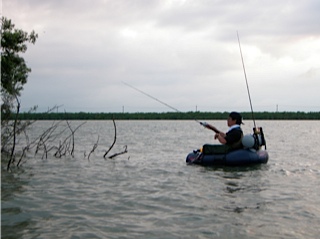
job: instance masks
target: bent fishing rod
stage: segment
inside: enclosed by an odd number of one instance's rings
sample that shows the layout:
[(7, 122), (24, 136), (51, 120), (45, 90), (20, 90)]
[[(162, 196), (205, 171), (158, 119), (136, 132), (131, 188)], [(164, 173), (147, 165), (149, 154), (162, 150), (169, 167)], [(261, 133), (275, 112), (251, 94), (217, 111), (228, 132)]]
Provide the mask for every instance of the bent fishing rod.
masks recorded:
[(242, 53), (240, 42), (238, 31), (237, 30), (237, 35), (239, 46), (240, 52), (242, 63), (245, 79), (246, 83), (247, 91), (249, 99), (251, 110), (252, 117), (254, 125), (255, 129), (256, 128), (256, 124), (255, 122), (253, 110), (251, 98), (250, 94), (249, 87), (248, 83), (247, 78), (245, 67)]
[[(170, 105), (147, 93), (127, 83), (123, 81), (122, 82), (122, 83), (135, 90), (139, 92), (156, 101), (162, 104), (179, 113), (183, 113), (183, 112)], [(201, 122), (196, 119), (194, 119), (196, 122), (203, 126), (212, 130), (216, 133), (220, 133), (220, 131), (213, 126), (208, 124), (205, 122)]]
[(179, 113), (183, 113), (182, 112), (175, 108), (160, 100), (154, 97), (149, 94), (146, 93), (141, 90), (140, 90), (137, 88), (123, 81), (122, 82), (122, 83), (139, 92), (158, 102), (170, 108)]

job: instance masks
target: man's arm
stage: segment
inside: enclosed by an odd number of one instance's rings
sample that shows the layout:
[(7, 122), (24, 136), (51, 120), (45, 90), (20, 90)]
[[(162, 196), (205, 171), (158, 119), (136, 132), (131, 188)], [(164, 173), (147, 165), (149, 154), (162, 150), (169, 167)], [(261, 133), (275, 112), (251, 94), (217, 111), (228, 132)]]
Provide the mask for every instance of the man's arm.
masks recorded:
[(200, 122), (200, 124), (206, 128), (207, 128), (214, 131), (214, 132), (218, 134), (219, 133), (221, 133), (217, 128), (205, 122)]

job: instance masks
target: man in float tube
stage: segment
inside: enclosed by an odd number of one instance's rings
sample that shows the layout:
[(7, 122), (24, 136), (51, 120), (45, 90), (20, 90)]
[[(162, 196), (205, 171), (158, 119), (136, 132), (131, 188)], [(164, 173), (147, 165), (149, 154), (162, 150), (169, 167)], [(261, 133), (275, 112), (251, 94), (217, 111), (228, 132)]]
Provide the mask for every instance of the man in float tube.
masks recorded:
[(214, 137), (215, 139), (219, 140), (220, 143), (228, 146), (232, 148), (232, 150), (239, 149), (243, 147), (241, 141), (241, 140), (243, 136), (243, 132), (240, 126), (242, 123), (243, 125), (241, 113), (236, 112), (231, 112), (227, 120), (227, 124), (229, 128), (228, 132), (224, 133), (220, 131), (215, 127), (205, 122), (201, 122), (201, 126), (202, 125), (207, 128), (212, 130), (216, 133)]

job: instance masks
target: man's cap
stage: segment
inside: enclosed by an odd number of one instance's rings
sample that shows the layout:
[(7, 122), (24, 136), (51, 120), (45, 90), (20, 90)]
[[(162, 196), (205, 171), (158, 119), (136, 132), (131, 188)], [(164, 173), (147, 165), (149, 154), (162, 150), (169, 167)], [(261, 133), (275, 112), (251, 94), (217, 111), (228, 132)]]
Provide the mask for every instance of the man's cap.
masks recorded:
[(229, 118), (230, 117), (234, 120), (236, 120), (236, 124), (243, 124), (242, 119), (242, 117), (240, 113), (236, 112), (232, 112), (229, 114)]

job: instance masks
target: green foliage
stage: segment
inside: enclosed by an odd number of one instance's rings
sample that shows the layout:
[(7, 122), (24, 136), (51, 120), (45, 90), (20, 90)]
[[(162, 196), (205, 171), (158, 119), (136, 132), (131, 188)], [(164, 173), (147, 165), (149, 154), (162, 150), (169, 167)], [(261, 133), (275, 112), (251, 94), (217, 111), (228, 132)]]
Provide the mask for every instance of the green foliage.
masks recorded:
[[(52, 113), (46, 112), (44, 113), (21, 113), (18, 117), (22, 120), (109, 120), (113, 119), (120, 120), (192, 120), (196, 119), (201, 120), (223, 120), (227, 119), (229, 112), (188, 112), (184, 113), (180, 112), (174, 112), (156, 113), (152, 112), (148, 113), (143, 113), (139, 112), (135, 113), (87, 113), (83, 112), (73, 113)], [(255, 112), (254, 115), (255, 119), (260, 120), (320, 120), (320, 112)], [(241, 112), (245, 122), (252, 120), (252, 116), (251, 112)]]
[(1, 28), (1, 95), (2, 99), (1, 110), (1, 118), (2, 122), (10, 116), (13, 109), (18, 96), (20, 96), (21, 92), (23, 89), (23, 85), (27, 83), (28, 74), (31, 72), (31, 69), (27, 67), (25, 60), (19, 54), (26, 52), (27, 48), (27, 42), (34, 44), (38, 36), (33, 30), (30, 34), (19, 29), (15, 29), (15, 25), (8, 19), (2, 16), (1, 23), (2, 23)]
[(14, 154), (16, 135), (20, 134), (31, 122), (22, 122), (18, 120), (20, 105), (19, 97), (24, 86), (27, 82), (28, 74), (32, 71), (26, 64), (24, 58), (20, 56), (21, 53), (25, 53), (27, 50), (27, 43), (31, 43), (34, 44), (38, 36), (33, 30), (30, 34), (19, 29), (16, 29), (12, 21), (2, 16), (1, 21), (1, 152), (11, 152), (10, 157), (9, 166)]

